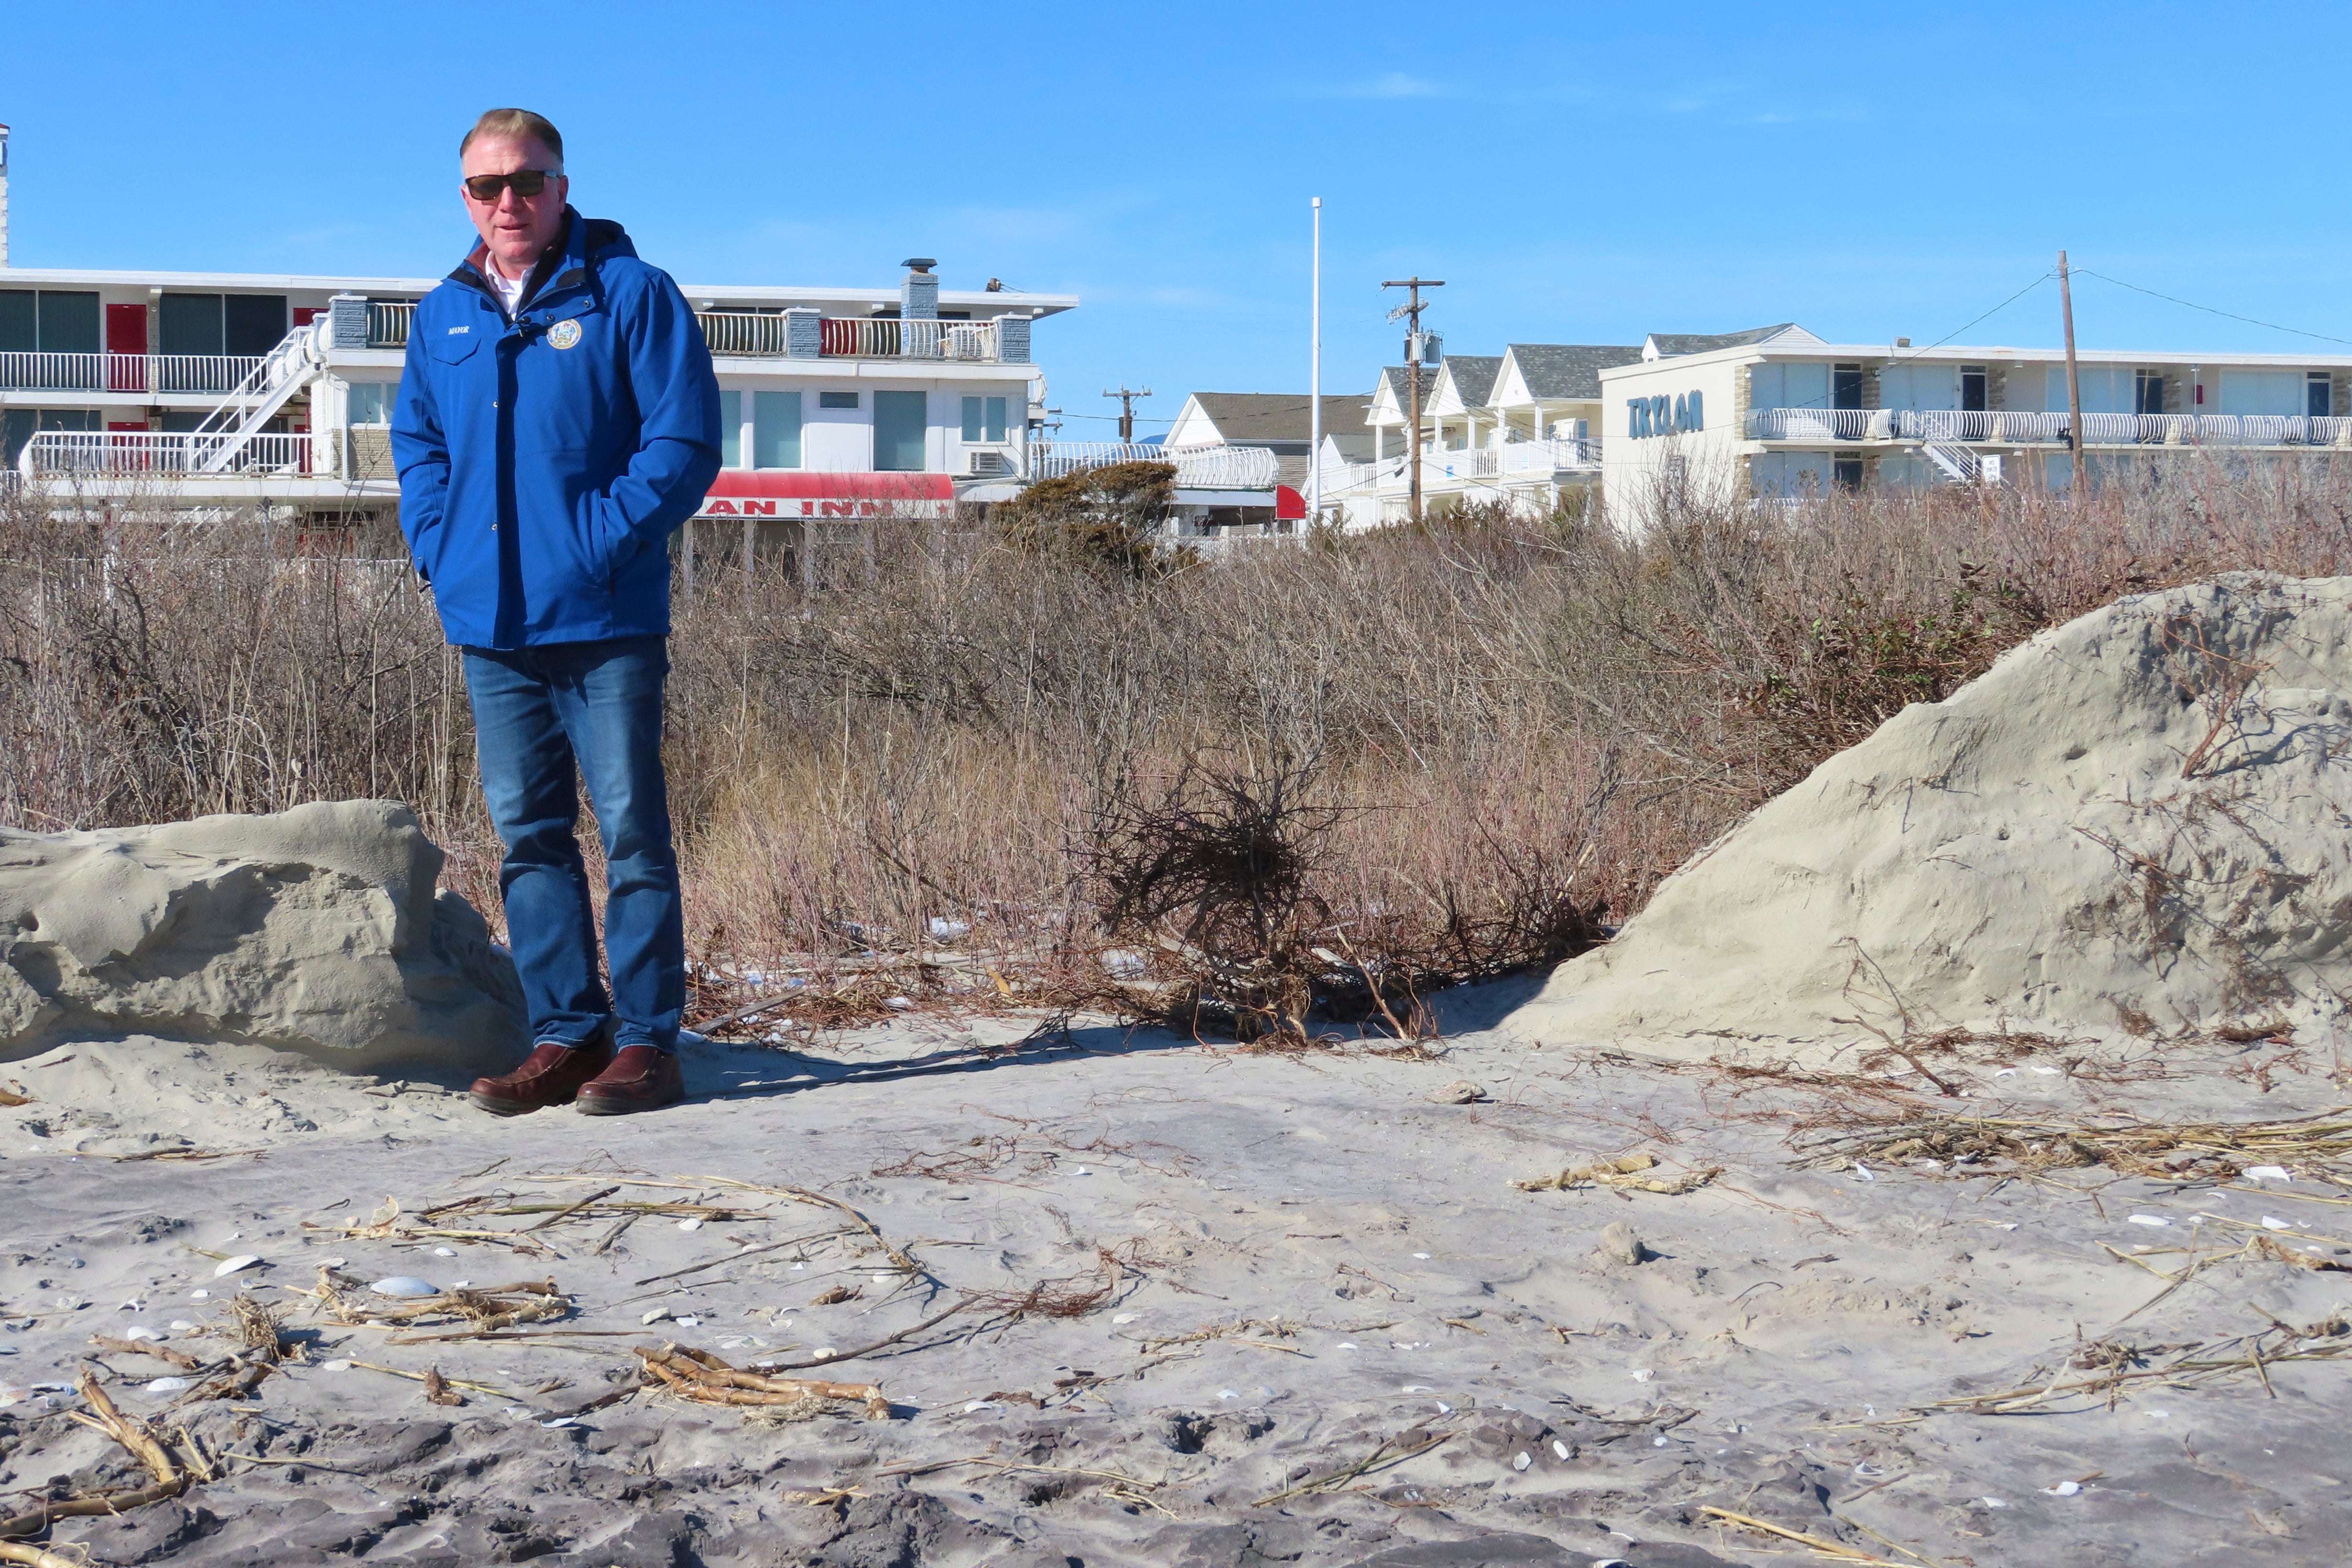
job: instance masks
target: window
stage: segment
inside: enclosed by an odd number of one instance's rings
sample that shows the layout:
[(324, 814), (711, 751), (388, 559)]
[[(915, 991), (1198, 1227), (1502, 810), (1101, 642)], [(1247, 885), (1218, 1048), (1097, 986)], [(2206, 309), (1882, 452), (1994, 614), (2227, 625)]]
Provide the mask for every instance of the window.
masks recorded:
[(1962, 365), (1960, 373), (1960, 410), (1972, 412), (1984, 411), (1988, 408), (1988, 367), (1981, 365)]
[(721, 389), (720, 400), (722, 468), (734, 468), (742, 467), (741, 416), (741, 393), (738, 390)]
[(966, 444), (1000, 443), (1006, 439), (1006, 399), (1001, 396), (964, 396), (961, 400), (961, 438)]
[(2311, 372), (2306, 374), (2305, 400), (2305, 413), (2314, 417), (2326, 417), (2332, 415), (2332, 377), (2329, 372)]
[(802, 463), (802, 395), (797, 389), (789, 391), (760, 391), (753, 394), (753, 466), (761, 468), (798, 468)]
[(927, 423), (926, 394), (920, 391), (877, 391), (873, 403), (874, 467), (877, 470), (919, 472), (925, 469)]
[(2135, 374), (2135, 413), (2140, 415), (2162, 415), (2165, 411), (2165, 386), (2163, 371), (2155, 369), (2140, 369)]
[(1863, 488), (1864, 476), (1864, 462), (1859, 453), (1840, 453), (1835, 455), (1832, 465), (1832, 479), (1836, 487), (1843, 490), (1857, 491)]
[(382, 383), (352, 383), (347, 391), (347, 424), (354, 426), (382, 426), (389, 424), (396, 399), (397, 384)]
[(220, 295), (166, 294), (161, 299), (159, 311), (159, 336), (162, 353), (217, 356), (225, 353)]
[(1834, 367), (1832, 406), (1836, 409), (1859, 409), (1863, 407), (1864, 373), (1861, 364), (1839, 364)]
[(161, 300), (159, 329), (162, 353), (166, 354), (259, 356), (268, 354), (287, 333), (289, 316), (287, 298), (274, 295), (165, 294)]
[(95, 292), (86, 293), (0, 289), (0, 351), (91, 353), (100, 353), (100, 296)]
[(819, 405), (821, 409), (856, 409), (860, 407), (859, 392), (852, 391), (821, 391)]
[(226, 353), (232, 355), (266, 355), (284, 339), (289, 330), (288, 300), (283, 296), (227, 295), (224, 300)]

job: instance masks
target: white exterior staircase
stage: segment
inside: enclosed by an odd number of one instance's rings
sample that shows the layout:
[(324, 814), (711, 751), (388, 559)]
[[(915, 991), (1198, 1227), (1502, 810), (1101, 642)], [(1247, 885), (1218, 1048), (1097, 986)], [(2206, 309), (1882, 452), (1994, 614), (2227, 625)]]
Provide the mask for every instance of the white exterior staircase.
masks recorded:
[(1921, 450), (1937, 471), (1939, 483), (1972, 485), (1983, 480), (1983, 466), (1978, 455), (1960, 445), (1931, 439), (1922, 442)]
[(295, 395), (308, 386), (326, 368), (329, 318), (324, 314), (288, 333), (205, 420), (189, 437), (190, 472), (215, 475), (229, 471), (250, 442)]

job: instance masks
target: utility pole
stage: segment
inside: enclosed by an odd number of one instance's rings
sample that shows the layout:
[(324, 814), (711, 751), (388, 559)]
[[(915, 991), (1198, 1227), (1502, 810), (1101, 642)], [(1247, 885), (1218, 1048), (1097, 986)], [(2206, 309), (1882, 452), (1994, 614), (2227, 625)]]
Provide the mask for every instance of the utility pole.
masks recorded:
[(1129, 390), (1123, 384), (1117, 392), (1107, 390), (1102, 394), (1106, 398), (1116, 397), (1122, 401), (1122, 412), (1119, 417), (1119, 437), (1122, 444), (1131, 444), (1133, 440), (1134, 420), (1132, 405), (1134, 398), (1153, 396), (1151, 389)]
[(1424, 280), (1416, 276), (1407, 279), (1384, 281), (1382, 288), (1407, 287), (1411, 291), (1408, 302), (1391, 311), (1388, 320), (1409, 319), (1410, 323), (1405, 344), (1409, 409), (1409, 517), (1416, 526), (1423, 521), (1423, 489), (1420, 373), (1425, 340), (1420, 326), (1420, 314), (1426, 306), (1419, 292), (1424, 288), (1444, 287), (1444, 280)]
[(1322, 428), (1320, 382), (1321, 354), (1320, 229), (1322, 198), (1312, 198), (1311, 330), (1310, 388), (1309, 515), (1312, 526), (1319, 526), (1322, 520), (1321, 452)]
[(2058, 255), (2058, 271), (2061, 291), (2070, 420), (2069, 441), (2073, 467), (2072, 488), (2078, 498), (2087, 492), (2087, 476), (2084, 442), (2074, 317), (2072, 310), (2070, 275), (2067, 254), (2063, 248)]

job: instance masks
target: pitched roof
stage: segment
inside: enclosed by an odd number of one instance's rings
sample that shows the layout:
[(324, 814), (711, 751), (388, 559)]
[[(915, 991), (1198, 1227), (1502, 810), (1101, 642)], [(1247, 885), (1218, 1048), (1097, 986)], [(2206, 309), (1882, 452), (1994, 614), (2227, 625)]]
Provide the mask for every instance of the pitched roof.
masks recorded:
[(1449, 375), (1457, 395), (1465, 409), (1486, 405), (1502, 363), (1501, 356), (1450, 355), (1441, 363), (1440, 370)]
[(1507, 344), (1507, 350), (1530, 396), (1537, 399), (1597, 399), (1601, 395), (1599, 371), (1642, 362), (1643, 350), (1637, 345)]
[[(1306, 394), (1199, 393), (1192, 397), (1228, 445), (1276, 441), (1306, 443), (1312, 438), (1311, 398)], [(1322, 399), (1322, 425), (1326, 431), (1340, 426), (1363, 426), (1372, 400), (1370, 395), (1325, 395)]]
[(1811, 341), (1819, 341), (1795, 322), (1781, 323), (1723, 334), (1652, 333), (1648, 339), (1643, 357), (1671, 357), (1765, 343), (1790, 332), (1799, 333)]
[[(1383, 367), (1382, 377), (1388, 392), (1402, 409), (1409, 395), (1406, 378), (1406, 365)], [(1437, 367), (1424, 365), (1420, 370), (1421, 391), (1423, 402), (1427, 401), (1437, 377)]]

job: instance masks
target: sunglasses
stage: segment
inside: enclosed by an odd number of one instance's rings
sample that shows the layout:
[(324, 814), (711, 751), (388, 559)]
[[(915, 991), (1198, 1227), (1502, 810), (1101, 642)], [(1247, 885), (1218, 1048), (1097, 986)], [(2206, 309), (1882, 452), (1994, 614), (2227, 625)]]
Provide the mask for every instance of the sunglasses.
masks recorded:
[(519, 197), (534, 198), (543, 194), (549, 177), (560, 177), (560, 172), (544, 170), (521, 170), (505, 174), (487, 174), (464, 178), (463, 183), (468, 194), (478, 202), (490, 204), (498, 201), (505, 190), (511, 188)]

